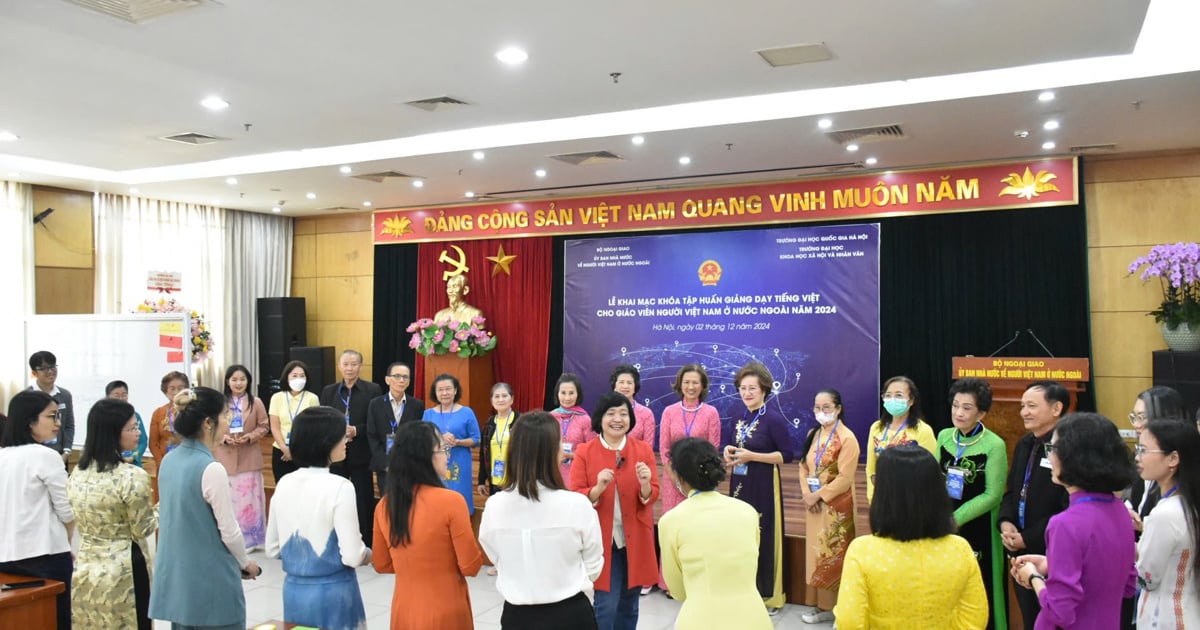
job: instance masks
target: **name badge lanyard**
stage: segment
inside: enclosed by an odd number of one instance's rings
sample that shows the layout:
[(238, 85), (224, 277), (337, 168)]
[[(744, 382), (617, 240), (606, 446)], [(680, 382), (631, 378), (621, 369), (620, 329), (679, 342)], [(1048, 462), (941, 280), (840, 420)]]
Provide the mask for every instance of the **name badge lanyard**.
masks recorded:
[[(167, 413), (169, 430), (172, 435), (176, 435), (174, 427), (175, 418), (177, 414), (174, 411), (174, 406), (172, 402), (168, 407)], [(171, 452), (180, 444), (176, 443), (168, 443), (167, 448), (167, 453)]]
[(385, 452), (390, 453), (394, 444), (395, 435), (399, 420), (403, 413), (406, 402), (406, 397), (400, 400), (399, 409), (394, 415), (393, 419), (390, 423), (390, 432), (385, 436), (386, 446)]
[(504, 443), (511, 429), (514, 413), (511, 409), (503, 424), (503, 427), (498, 427), (494, 437), (496, 447), (496, 451), (493, 455), (493, 466), (492, 477), (503, 479), (505, 468)]
[[(295, 410), (292, 409), (291, 402), (292, 397), (289, 393), (285, 401), (289, 415), (290, 422), (294, 422), (296, 416), (302, 409), (306, 392), (302, 391)], [(290, 432), (289, 430), (285, 436), (285, 444), (290, 445)]]
[[(243, 425), (243, 415), (241, 405), (237, 397), (233, 397), (230, 402), (230, 406), (233, 412), (233, 418), (231, 424), (231, 429), (242, 429)], [(244, 401), (245, 397), (243, 394), (242, 400)]]
[[(750, 438), (766, 409), (765, 400), (763, 405), (756, 414), (754, 420), (748, 426), (744, 425), (746, 420), (745, 415), (739, 423), (741, 425), (737, 431), (737, 437), (738, 447), (744, 449), (746, 440)], [(735, 464), (732, 471), (734, 475), (747, 475), (749, 468), (747, 463)]]
[(1025, 524), (1025, 517), (1027, 496), (1033, 464), (1037, 450), (1042, 442), (1036, 442), (1031, 450), (1028, 461), (1020, 496), (1018, 510), (1018, 519), (1020, 528), (1024, 530)]
[(680, 406), (685, 424), (685, 433), (686, 437), (691, 437), (691, 433), (699, 412), (703, 406), (703, 402), (700, 402), (695, 409), (691, 410), (692, 415), (692, 419), (689, 423), (687, 420), (688, 409), (684, 407), (682, 402), (680, 402)]
[(823, 445), (820, 445), (816, 452), (814, 459), (814, 475), (819, 466), (824, 454), (826, 451), (840, 423), (840, 419), (835, 422)]
[(563, 413), (562, 436), (564, 440), (567, 436), (570, 426), (578, 412), (563, 407)]
[(967, 438), (973, 437), (981, 433), (983, 427), (982, 423), (977, 423), (976, 427), (970, 435), (962, 436), (960, 432), (955, 431), (954, 440), (956, 447), (956, 452), (954, 462), (955, 466), (958, 465), (966, 449), (978, 442), (978, 439), (970, 442), (962, 442), (959, 436)]
[[(1162, 495), (1161, 499), (1166, 499), (1176, 493), (1178, 489), (1178, 484)], [(1084, 499), (1080, 499), (1081, 502)]]
[(343, 398), (341, 395), (342, 389), (343, 391), (345, 385), (339, 384), (338, 391), (338, 398), (344, 403), (345, 409), (345, 416), (346, 424), (350, 425), (350, 404), (352, 397), (353, 389), (345, 389), (347, 395)]
[[(882, 454), (883, 451), (890, 446), (888, 435), (891, 428), (890, 422), (884, 429), (879, 442), (876, 446), (875, 449), (877, 455)], [(892, 434), (892, 439), (894, 442), (907, 427), (907, 420)]]

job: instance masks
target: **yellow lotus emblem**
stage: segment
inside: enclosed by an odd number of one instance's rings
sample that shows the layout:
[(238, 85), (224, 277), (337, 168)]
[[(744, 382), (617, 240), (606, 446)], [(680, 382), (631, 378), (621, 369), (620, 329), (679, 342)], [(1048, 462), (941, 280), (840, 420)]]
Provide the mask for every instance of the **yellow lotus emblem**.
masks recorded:
[(411, 221), (405, 217), (394, 216), (385, 219), (383, 228), (381, 232), (382, 235), (399, 237), (405, 234), (413, 232)]
[(1014, 195), (1028, 200), (1038, 196), (1044, 192), (1056, 192), (1060, 190), (1053, 184), (1049, 182), (1058, 176), (1047, 171), (1039, 171), (1035, 176), (1027, 166), (1022, 176), (1012, 172), (1000, 181), (1008, 185), (1000, 191), (999, 196)]

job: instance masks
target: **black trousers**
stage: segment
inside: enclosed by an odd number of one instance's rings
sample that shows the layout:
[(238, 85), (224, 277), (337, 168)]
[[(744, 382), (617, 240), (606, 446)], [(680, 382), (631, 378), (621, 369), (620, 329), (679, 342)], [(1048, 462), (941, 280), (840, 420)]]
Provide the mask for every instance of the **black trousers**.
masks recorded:
[(1041, 609), (1039, 600), (1034, 590), (1025, 588), (1019, 585), (1013, 584), (1018, 605), (1021, 611), (1025, 630), (1033, 630), (1036, 619)]
[(505, 602), (502, 613), (501, 626), (503, 630), (526, 630), (530, 629), (547, 630), (596, 630), (597, 625), (592, 604), (582, 592), (574, 596), (555, 603), (535, 605), (515, 605)]
[(131, 556), (135, 598), (135, 607), (137, 619), (138, 630), (152, 630), (152, 622), (148, 615), (148, 607), (150, 591), (150, 583), (146, 560), (141, 549), (137, 543), (132, 543), (131, 548)]
[(0, 572), (30, 577), (50, 579), (63, 582), (65, 588), (64, 592), (56, 596), (56, 609), (58, 630), (71, 630), (71, 584), (73, 569), (73, 562), (70, 552), (51, 554), (7, 562), (0, 562)]
[(292, 460), (284, 461), (282, 458), (282, 451), (278, 448), (272, 448), (272, 472), (276, 484), (286, 475), (299, 469)]
[(368, 463), (354, 464), (344, 461), (332, 466), (330, 471), (350, 480), (355, 489), (357, 511), (360, 530), (365, 545), (370, 546), (373, 539), (373, 516), (376, 503), (374, 488), (374, 477)]

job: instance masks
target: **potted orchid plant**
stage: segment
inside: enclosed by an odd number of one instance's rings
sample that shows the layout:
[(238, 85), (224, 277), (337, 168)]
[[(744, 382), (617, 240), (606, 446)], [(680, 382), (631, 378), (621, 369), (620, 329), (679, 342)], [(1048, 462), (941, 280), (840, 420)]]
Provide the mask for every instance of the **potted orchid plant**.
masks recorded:
[(493, 334), (484, 329), (485, 317), (475, 317), (469, 321), (458, 322), (453, 320), (438, 322), (428, 318), (422, 318), (410, 324), (405, 330), (413, 335), (408, 346), (424, 356), (436, 355), (457, 354), (460, 358), (466, 358), (483, 355), (495, 348), (497, 340)]
[(1163, 293), (1163, 300), (1159, 308), (1148, 313), (1160, 324), (1164, 338), (1171, 349), (1179, 351), (1200, 351), (1200, 244), (1181, 242), (1154, 246), (1146, 256), (1139, 257), (1130, 264), (1128, 271), (1133, 274), (1141, 270), (1140, 278), (1144, 281), (1157, 277)]

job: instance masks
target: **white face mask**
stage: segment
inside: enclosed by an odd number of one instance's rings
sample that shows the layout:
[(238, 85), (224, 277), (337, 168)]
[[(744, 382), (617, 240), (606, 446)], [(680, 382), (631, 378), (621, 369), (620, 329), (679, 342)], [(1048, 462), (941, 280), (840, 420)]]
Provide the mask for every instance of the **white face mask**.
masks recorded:
[(834, 413), (817, 412), (815, 415), (816, 420), (823, 426), (827, 426), (833, 423), (836, 419), (836, 414)]
[(296, 378), (288, 381), (290, 387), (292, 391), (297, 392), (303, 390), (306, 384), (306, 378)]

